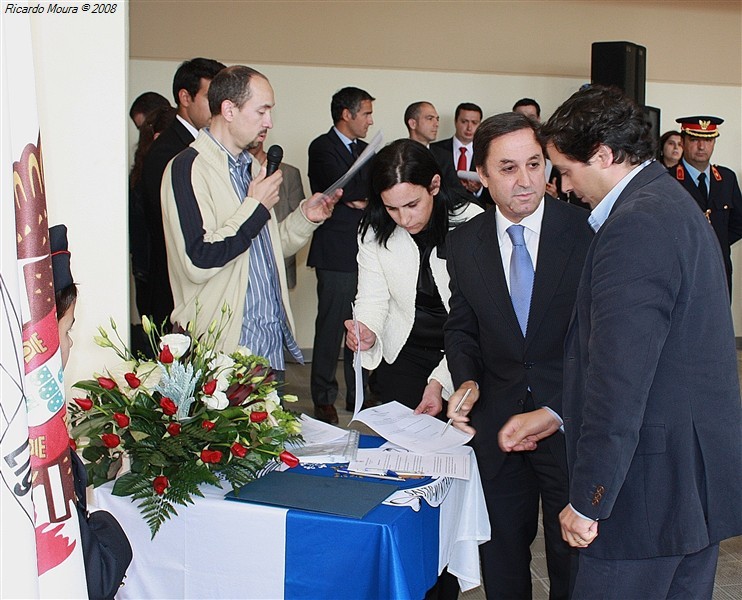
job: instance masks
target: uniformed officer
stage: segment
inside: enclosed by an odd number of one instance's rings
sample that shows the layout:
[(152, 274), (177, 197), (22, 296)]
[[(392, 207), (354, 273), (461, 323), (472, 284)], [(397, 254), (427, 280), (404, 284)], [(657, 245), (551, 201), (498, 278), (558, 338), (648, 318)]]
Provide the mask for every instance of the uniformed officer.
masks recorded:
[(725, 263), (730, 295), (731, 299), (732, 268), (730, 246), (742, 238), (742, 194), (735, 173), (726, 167), (709, 164), (719, 132), (718, 126), (723, 123), (723, 119), (712, 116), (693, 116), (675, 119), (681, 126), (681, 132), (683, 143), (683, 158), (670, 172), (690, 193), (703, 211), (714, 229), (720, 244)]

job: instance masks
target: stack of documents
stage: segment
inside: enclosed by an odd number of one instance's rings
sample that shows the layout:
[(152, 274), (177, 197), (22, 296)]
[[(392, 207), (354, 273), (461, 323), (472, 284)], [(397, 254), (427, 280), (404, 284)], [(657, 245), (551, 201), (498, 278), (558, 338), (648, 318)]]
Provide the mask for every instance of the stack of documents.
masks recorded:
[(329, 424), (311, 418), (306, 415), (301, 415), (300, 420), (302, 427), (302, 436), (305, 442), (298, 444), (287, 444), (286, 448), (305, 464), (334, 463), (346, 463), (356, 458), (359, 440), (359, 432), (354, 430), (347, 431)]

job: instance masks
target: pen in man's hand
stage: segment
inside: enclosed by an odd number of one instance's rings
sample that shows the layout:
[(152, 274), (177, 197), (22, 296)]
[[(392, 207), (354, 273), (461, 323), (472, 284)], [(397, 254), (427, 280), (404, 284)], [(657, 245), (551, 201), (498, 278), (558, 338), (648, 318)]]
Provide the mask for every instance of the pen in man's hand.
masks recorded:
[[(466, 391), (461, 399), (456, 406), (454, 412), (458, 413), (464, 403), (471, 392), (472, 388), (470, 387)], [(449, 418), (442, 432), (441, 431), (441, 436), (443, 436), (445, 432), (452, 423), (454, 418)]]

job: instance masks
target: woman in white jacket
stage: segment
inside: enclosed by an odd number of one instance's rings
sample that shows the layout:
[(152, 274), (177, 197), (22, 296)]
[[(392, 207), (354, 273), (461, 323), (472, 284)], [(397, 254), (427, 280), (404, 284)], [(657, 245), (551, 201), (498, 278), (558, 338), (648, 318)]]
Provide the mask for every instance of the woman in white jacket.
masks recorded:
[[(443, 351), (443, 326), (447, 317), (450, 294), (448, 273), (445, 262), (445, 238), (449, 230), (481, 212), (480, 208), (445, 188), (441, 176), (441, 170), (429, 149), (415, 141), (403, 138), (392, 143), (378, 153), (372, 166), (369, 202), (360, 226), (358, 260), (358, 289), (355, 304), (355, 313), (358, 320), (363, 368), (376, 370), (378, 390), (382, 403), (396, 400), (420, 413), (435, 415), (441, 412), (443, 399), (452, 393), (453, 387)], [(358, 346), (352, 321), (345, 321), (347, 346), (354, 352)]]

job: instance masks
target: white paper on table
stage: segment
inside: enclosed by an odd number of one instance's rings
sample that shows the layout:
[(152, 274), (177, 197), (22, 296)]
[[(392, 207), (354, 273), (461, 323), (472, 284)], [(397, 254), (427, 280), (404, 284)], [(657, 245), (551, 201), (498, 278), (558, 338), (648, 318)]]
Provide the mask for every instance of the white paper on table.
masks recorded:
[(401, 476), (410, 475), (445, 477), (450, 477), (467, 480), (470, 478), (470, 459), (468, 454), (446, 454), (442, 453), (430, 454), (422, 454), (410, 452), (400, 452), (377, 450), (365, 451), (355, 460), (349, 463), (349, 470), (358, 471), (370, 470), (393, 471)]
[(320, 421), (311, 418), (306, 415), (301, 415), (300, 420), (304, 442), (290, 442), (286, 444), (286, 449), (292, 453), (304, 464), (317, 464), (344, 463), (356, 457), (358, 442), (358, 431), (347, 431)]
[(301, 433), (306, 445), (326, 443), (340, 439), (347, 436), (347, 431), (341, 428), (312, 418), (305, 414), (302, 414), (299, 419), (301, 424)]
[(358, 345), (353, 357), (354, 374), (355, 382), (355, 403), (353, 416), (351, 420), (355, 420), (360, 412), (364, 402), (364, 391), (360, 342), (360, 332), (359, 323), (356, 316), (354, 303), (351, 303), (354, 332)]
[(365, 409), (354, 415), (354, 419), (364, 423), (382, 437), (410, 451), (425, 454), (440, 452), (445, 452), (453, 448), (461, 446), (470, 440), (473, 436), (453, 427), (448, 427), (442, 435), (446, 423), (426, 414), (415, 415), (411, 409), (395, 401), (383, 405)]
[(315, 201), (310, 200), (307, 204), (308, 208), (320, 204), (322, 198), (332, 196), (336, 190), (343, 188), (374, 155), (383, 143), (383, 133), (380, 129), (372, 139), (364, 150), (352, 165), (347, 172), (322, 193), (319, 199)]

